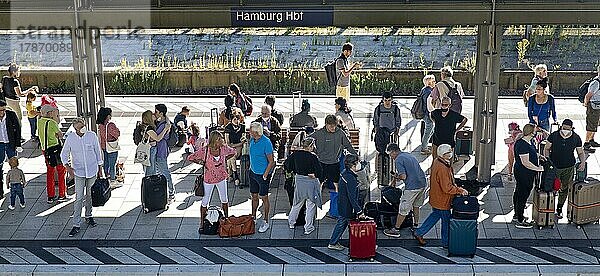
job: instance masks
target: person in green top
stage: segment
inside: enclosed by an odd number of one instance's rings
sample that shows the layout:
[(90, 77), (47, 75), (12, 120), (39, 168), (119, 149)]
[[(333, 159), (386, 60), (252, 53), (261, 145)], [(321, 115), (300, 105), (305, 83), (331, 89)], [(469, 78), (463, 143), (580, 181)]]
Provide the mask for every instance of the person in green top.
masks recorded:
[[(37, 121), (38, 135), (40, 142), (40, 146), (43, 152), (48, 148), (59, 144), (59, 139), (61, 139), (63, 135), (59, 128), (58, 122), (53, 119), (58, 117), (58, 109), (50, 105), (42, 105), (40, 112), (42, 117)], [(46, 159), (47, 174), (46, 177), (48, 203), (51, 204), (57, 201), (62, 202), (67, 201), (65, 177), (66, 172), (65, 167), (61, 164), (59, 164), (55, 167), (50, 166)], [(54, 176), (56, 170), (58, 173), (58, 182), (59, 198), (56, 197)]]

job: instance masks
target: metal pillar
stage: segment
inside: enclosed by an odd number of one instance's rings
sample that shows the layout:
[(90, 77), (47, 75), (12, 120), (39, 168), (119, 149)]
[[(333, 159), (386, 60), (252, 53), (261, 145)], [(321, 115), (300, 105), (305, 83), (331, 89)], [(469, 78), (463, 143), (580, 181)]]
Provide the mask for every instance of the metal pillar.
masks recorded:
[(91, 12), (92, 8), (90, 2), (86, 0), (74, 0), (74, 25), (71, 34), (73, 65), (75, 76), (75, 88), (77, 111), (77, 116), (85, 118), (90, 130), (97, 131), (97, 126), (95, 122), (98, 108), (105, 105), (104, 99), (105, 89), (104, 84), (100, 35), (100, 30), (91, 28), (87, 29), (80, 17), (80, 12), (85, 9)]
[(496, 129), (497, 123), (498, 83), (500, 72), (500, 53), (502, 30), (502, 26), (496, 26), (492, 20), (492, 25), (482, 25), (478, 26), (478, 36), (477, 47), (478, 51), (477, 62), (477, 66), (474, 115), (474, 139), (476, 155), (475, 165), (477, 168), (477, 180), (489, 183), (491, 178), (491, 167), (495, 162)]

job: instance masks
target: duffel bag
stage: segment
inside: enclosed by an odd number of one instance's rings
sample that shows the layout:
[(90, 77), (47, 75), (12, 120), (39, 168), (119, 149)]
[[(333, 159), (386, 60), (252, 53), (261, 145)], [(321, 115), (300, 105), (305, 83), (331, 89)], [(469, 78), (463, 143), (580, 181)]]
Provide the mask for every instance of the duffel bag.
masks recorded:
[(251, 235), (255, 233), (255, 223), (253, 217), (250, 215), (245, 215), (240, 217), (230, 216), (231, 217), (221, 219), (218, 231), (218, 233), (221, 238), (228, 237), (239, 237), (245, 235)]

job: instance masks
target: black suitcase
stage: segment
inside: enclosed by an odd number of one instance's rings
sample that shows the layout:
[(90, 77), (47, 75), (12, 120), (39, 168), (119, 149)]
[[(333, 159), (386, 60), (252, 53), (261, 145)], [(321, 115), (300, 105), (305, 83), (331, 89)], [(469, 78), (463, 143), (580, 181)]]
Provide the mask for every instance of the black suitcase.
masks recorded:
[(250, 174), (249, 176), (250, 170), (250, 159), (249, 155), (245, 154), (240, 156), (240, 163), (239, 178), (239, 182), (238, 187), (241, 188), (248, 187), (249, 185), (249, 180)]
[(376, 166), (377, 182), (378, 186), (388, 186), (391, 180), (391, 166), (390, 157), (388, 154), (384, 153), (377, 153), (376, 160)]
[[(365, 204), (364, 211), (365, 215), (374, 219), (376, 223), (378, 229), (387, 229), (395, 226), (397, 218), (398, 212), (398, 208), (384, 203), (376, 202), (368, 202)], [(400, 227), (403, 228), (412, 227), (414, 223), (414, 215), (411, 210)]]
[(466, 128), (464, 129), (466, 130), (457, 131), (456, 136), (456, 140), (455, 153), (457, 156), (462, 155), (470, 155), (472, 152), (472, 145), (473, 131)]
[(111, 191), (110, 186), (108, 179), (104, 178), (98, 178), (94, 183), (91, 188), (92, 200), (92, 205), (93, 207), (97, 207), (104, 206), (106, 202), (110, 199), (111, 195)]
[(470, 196), (462, 196), (458, 195), (453, 198), (452, 203), (452, 218), (462, 220), (477, 220), (479, 213), (480, 206), (476, 197)]
[(165, 176), (161, 175), (153, 175), (151, 176), (147, 176), (142, 179), (141, 196), (142, 203), (142, 207), (145, 213), (146, 213), (158, 210), (167, 210), (167, 182)]
[(394, 187), (388, 186), (381, 188), (381, 201), (393, 206), (399, 206), (401, 197), (403, 193), (401, 189)]
[(211, 132), (214, 131), (218, 130), (219, 126), (217, 120), (218, 122), (219, 113), (218, 108), (211, 108), (210, 111), (210, 118), (211, 122), (209, 126), (206, 127), (206, 138), (208, 139)]
[(476, 180), (463, 180), (459, 178), (455, 178), (455, 184), (459, 187), (461, 187), (468, 191), (470, 196), (478, 196), (483, 190), (484, 185)]

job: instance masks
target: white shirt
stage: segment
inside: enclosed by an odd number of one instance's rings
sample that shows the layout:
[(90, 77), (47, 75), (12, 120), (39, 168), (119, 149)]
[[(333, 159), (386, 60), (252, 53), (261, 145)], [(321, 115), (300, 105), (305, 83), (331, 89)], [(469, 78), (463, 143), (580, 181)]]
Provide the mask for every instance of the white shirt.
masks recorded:
[(7, 129), (7, 116), (6, 113), (2, 119), (0, 119), (0, 143), (9, 143), (9, 141)]
[(80, 136), (75, 133), (71, 133), (67, 136), (61, 154), (61, 159), (63, 164), (69, 164), (69, 156), (71, 159), (70, 165), (74, 170), (75, 175), (79, 177), (91, 178), (97, 175), (98, 171), (98, 166), (103, 164), (103, 162), (99, 142), (97, 136), (94, 132), (88, 131), (82, 136)]

